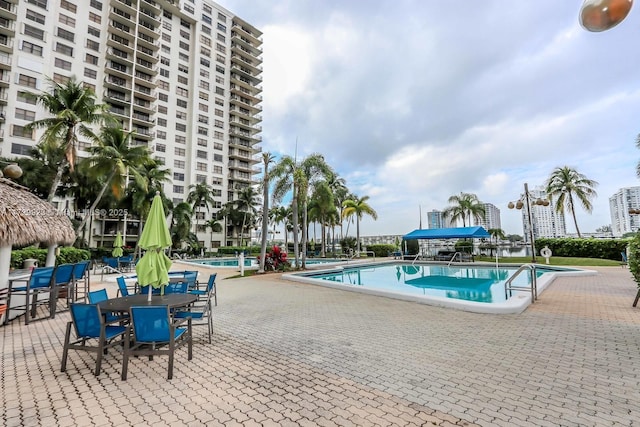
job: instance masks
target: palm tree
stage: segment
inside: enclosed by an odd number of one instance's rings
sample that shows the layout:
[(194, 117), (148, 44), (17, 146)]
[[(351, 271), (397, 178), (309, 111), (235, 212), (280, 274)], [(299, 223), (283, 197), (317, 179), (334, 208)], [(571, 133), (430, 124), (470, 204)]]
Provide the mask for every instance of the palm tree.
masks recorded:
[(238, 199), (234, 200), (235, 209), (243, 213), (243, 219), (241, 229), (241, 233), (240, 246), (243, 246), (244, 231), (247, 225), (252, 222), (252, 218), (257, 214), (258, 198), (258, 194), (254, 187), (247, 187), (239, 193)]
[[(499, 228), (491, 228), (487, 230), (489, 234), (490, 234), (492, 239), (495, 239), (495, 244), (496, 250), (497, 252), (498, 241), (499, 239), (503, 239), (507, 238), (503, 230)], [(491, 247), (491, 252), (490, 256), (492, 256), (493, 247), (492, 249)]]
[(173, 246), (175, 249), (179, 249), (184, 241), (189, 241), (191, 236), (191, 220), (193, 213), (190, 203), (182, 202), (175, 206), (172, 212), (172, 219), (171, 234)]
[(288, 244), (288, 232), (287, 228), (288, 220), (291, 215), (291, 207), (278, 206), (270, 209), (273, 214), (274, 235), (275, 237), (275, 229), (278, 224), (284, 224), (285, 226), (284, 234), (285, 250), (287, 250)]
[(448, 202), (451, 206), (443, 210), (443, 217), (455, 221), (461, 219), (463, 223), (463, 227), (471, 226), (472, 219), (479, 221), (483, 219), (485, 215), (485, 209), (484, 204), (481, 203), (475, 194), (461, 192), (460, 194), (449, 197)]
[(130, 146), (131, 133), (125, 133), (121, 128), (113, 127), (104, 127), (96, 144), (88, 149), (91, 156), (88, 160), (90, 166), (89, 171), (95, 177), (106, 176), (102, 187), (89, 210), (89, 215), (85, 215), (76, 230), (77, 235), (83, 229), (90, 215), (95, 209), (102, 198), (107, 188), (110, 187), (112, 193), (117, 200), (123, 197), (127, 179), (129, 175), (143, 187), (146, 183), (137, 168), (151, 160), (150, 153), (146, 146)]
[(205, 227), (209, 228), (211, 231), (211, 237), (210, 239), (212, 243), (213, 241), (213, 234), (214, 232), (218, 233), (222, 231), (222, 225), (218, 219), (214, 218), (211, 219), (205, 222)]
[(262, 225), (260, 262), (258, 273), (264, 273), (264, 269), (268, 236), (269, 208), (269, 193), (270, 177), (268, 169), (269, 165), (275, 160), (275, 156), (265, 151), (262, 155), (263, 166), (264, 166), (262, 187), (263, 191)]
[(41, 144), (53, 147), (60, 146), (64, 149), (65, 157), (58, 166), (56, 176), (52, 182), (47, 201), (51, 202), (59, 185), (64, 171), (67, 165), (72, 172), (75, 168), (78, 138), (77, 133), (90, 140), (95, 140), (96, 136), (89, 126), (99, 125), (113, 120), (108, 112), (108, 105), (96, 103), (96, 96), (93, 90), (84, 87), (82, 83), (72, 78), (62, 85), (50, 79), (51, 92), (37, 95), (32, 95), (38, 103), (42, 105), (52, 117), (34, 121), (26, 126), (26, 130), (37, 129), (45, 129), (41, 139)]
[(579, 173), (574, 169), (567, 166), (555, 168), (546, 182), (546, 192), (549, 198), (556, 197), (556, 201), (555, 208), (558, 213), (564, 214), (565, 208), (568, 208), (572, 215), (579, 239), (581, 235), (578, 227), (575, 210), (576, 197), (585, 210), (590, 213), (593, 207), (590, 200), (598, 195), (594, 188), (599, 184), (596, 181), (589, 179), (584, 175)]
[[(349, 198), (349, 191), (346, 185), (346, 180), (340, 177), (336, 174), (333, 174), (327, 178), (327, 183), (332, 192), (336, 208), (340, 210), (340, 217), (342, 217), (343, 202)], [(343, 225), (340, 219), (340, 238), (344, 237), (343, 236)]]
[(330, 216), (337, 210), (334, 203), (333, 194), (330, 189), (328, 183), (324, 181), (320, 181), (315, 187), (311, 200), (309, 203), (309, 215), (320, 223), (321, 227), (321, 251), (320, 256), (325, 258), (326, 239), (325, 241), (326, 231), (326, 225), (330, 223)]
[(202, 182), (197, 184), (188, 186), (190, 191), (187, 196), (187, 203), (192, 203), (192, 211), (195, 216), (195, 224), (196, 236), (199, 230), (199, 222), (197, 212), (197, 208), (204, 206), (209, 214), (210, 206), (214, 205), (215, 201), (212, 194), (212, 187), (205, 182)]
[(344, 206), (343, 217), (348, 218), (354, 216), (356, 217), (357, 243), (356, 249), (358, 256), (360, 252), (360, 231), (359, 224), (365, 213), (377, 221), (377, 212), (366, 202), (369, 200), (369, 196), (365, 196), (361, 198), (356, 197), (345, 201)]

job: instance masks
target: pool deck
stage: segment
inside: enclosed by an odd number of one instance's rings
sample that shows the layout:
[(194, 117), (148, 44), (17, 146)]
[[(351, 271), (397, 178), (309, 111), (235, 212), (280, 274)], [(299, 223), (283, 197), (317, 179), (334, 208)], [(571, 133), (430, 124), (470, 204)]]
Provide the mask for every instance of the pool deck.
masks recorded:
[[(187, 362), (185, 350), (178, 351), (173, 381), (166, 381), (166, 357), (132, 359), (127, 382), (120, 381), (121, 353), (112, 351), (105, 358), (101, 375), (93, 377), (94, 358), (90, 353), (70, 352), (67, 373), (58, 372), (67, 313), (27, 326), (17, 320), (0, 329), (1, 364), (0, 424), (7, 426), (95, 425), (99, 426), (168, 425), (257, 426), (261, 425), (382, 426), (451, 425), (558, 426), (638, 425), (640, 418), (640, 307), (631, 307), (637, 288), (626, 267), (595, 268), (597, 276), (557, 278), (541, 295), (537, 302), (519, 315), (479, 314), (286, 281), (274, 275), (219, 281), (213, 344), (206, 344), (206, 330), (195, 328), (194, 359)], [(91, 288), (106, 287), (115, 295), (115, 283), (93, 283)]]

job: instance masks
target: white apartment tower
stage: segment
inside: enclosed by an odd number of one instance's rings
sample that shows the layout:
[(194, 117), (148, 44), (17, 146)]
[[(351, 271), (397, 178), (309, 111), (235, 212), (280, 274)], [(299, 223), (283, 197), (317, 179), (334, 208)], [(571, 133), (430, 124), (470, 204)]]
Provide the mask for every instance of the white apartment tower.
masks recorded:
[(630, 209), (640, 209), (640, 186), (628, 187), (619, 189), (616, 193), (609, 198), (609, 202), (612, 228), (612, 232), (615, 237), (620, 237), (626, 233), (637, 232), (640, 228), (640, 215), (628, 213)]
[[(534, 202), (538, 199), (546, 199), (548, 194), (541, 188), (536, 188), (529, 191), (531, 202), (531, 213), (532, 217), (533, 231), (535, 238), (544, 237), (557, 238), (566, 236), (566, 226), (564, 214), (556, 213), (556, 206), (554, 200), (549, 200), (549, 206), (538, 205)], [(526, 207), (522, 207), (522, 215), (524, 239), (525, 242), (530, 242), (530, 230)], [(520, 200), (525, 200), (524, 194)]]
[[(176, 203), (185, 201), (190, 185), (205, 182), (212, 186), (215, 205), (209, 213), (203, 207), (196, 213), (200, 227), (197, 235), (206, 248), (230, 244), (233, 236), (226, 232), (212, 234), (202, 225), (226, 202), (236, 199), (240, 190), (255, 183), (261, 136), (261, 31), (216, 3), (206, 0), (0, 0), (0, 155), (7, 157), (26, 155), (39, 139), (40, 133), (26, 133), (23, 126), (34, 120), (46, 117), (44, 110), (22, 94), (48, 89), (45, 76), (61, 83), (73, 76), (95, 91), (99, 102), (106, 103), (125, 129), (134, 132), (132, 143), (148, 146), (156, 159), (161, 160), (171, 171), (173, 182), (164, 192)], [(93, 241), (105, 230), (94, 230)], [(79, 155), (87, 145), (81, 141)]]
[(485, 215), (484, 220), (476, 221), (476, 225), (483, 226), (486, 230), (493, 229), (501, 229), (501, 223), (500, 210), (494, 204), (490, 203), (483, 203), (484, 207)]

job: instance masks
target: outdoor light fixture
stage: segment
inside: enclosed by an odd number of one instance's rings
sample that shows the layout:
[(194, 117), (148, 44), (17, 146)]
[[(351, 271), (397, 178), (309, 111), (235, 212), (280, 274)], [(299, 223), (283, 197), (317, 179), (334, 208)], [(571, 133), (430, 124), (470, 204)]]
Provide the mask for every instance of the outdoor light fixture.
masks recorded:
[[(535, 239), (533, 227), (533, 222), (531, 208), (532, 205), (549, 206), (550, 203), (548, 199), (544, 199), (538, 198), (536, 200), (532, 200), (529, 191), (527, 182), (524, 185), (524, 198), (519, 199), (515, 202), (509, 202), (507, 206), (510, 209), (516, 208), (516, 209), (520, 210), (524, 207), (528, 208), (527, 209), (527, 216), (529, 228), (531, 244), (532, 254), (532, 263), (536, 263), (536, 258)], [(640, 213), (640, 209), (638, 212)]]
[(9, 178), (16, 179), (21, 177), (23, 173), (22, 169), (16, 164), (15, 163), (11, 163), (4, 167), (0, 172), (0, 178), (4, 176), (5, 177)]
[(636, 209), (630, 208), (628, 211), (629, 214), (640, 214), (640, 209)]
[(632, 6), (633, 0), (585, 0), (580, 10), (579, 19), (580, 24), (588, 31), (597, 32), (605, 31), (614, 27), (624, 20), (630, 11)]

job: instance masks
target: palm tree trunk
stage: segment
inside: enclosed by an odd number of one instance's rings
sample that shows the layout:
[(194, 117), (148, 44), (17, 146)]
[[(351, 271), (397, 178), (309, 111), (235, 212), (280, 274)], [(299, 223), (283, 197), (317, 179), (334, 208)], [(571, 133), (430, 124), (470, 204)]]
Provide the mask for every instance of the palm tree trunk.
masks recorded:
[(62, 177), (62, 175), (66, 166), (66, 161), (63, 160), (60, 164), (58, 168), (55, 176), (50, 188), (48, 197), (47, 198), (47, 202), (52, 203), (52, 201), (55, 196), (56, 191), (60, 184)]
[(321, 250), (320, 254), (322, 258), (326, 257), (325, 250), (325, 224), (323, 219), (321, 219), (321, 231), (322, 235), (321, 242)]
[(581, 234), (577, 223), (577, 220), (574, 207), (572, 195), (570, 193), (569, 195), (569, 199), (571, 211), (575, 226), (577, 234), (578, 234), (578, 238), (581, 238)]
[(114, 176), (115, 176), (116, 170), (114, 169), (109, 176), (105, 182), (99, 193), (91, 206), (88, 213), (84, 215), (84, 217), (80, 224), (75, 231), (77, 236), (83, 229), (89, 217), (92, 215), (101, 199), (106, 191), (106, 190)]
[(308, 236), (307, 211), (307, 203), (305, 198), (303, 205), (303, 229), (302, 233), (303, 233), (301, 245), (302, 245), (301, 266), (302, 270), (306, 268), (306, 256)]
[(357, 252), (358, 258), (360, 255), (360, 249), (361, 251), (360, 245), (360, 241), (359, 222), (359, 218), (356, 214), (356, 218), (357, 236)]
[(300, 268), (299, 257), (299, 247), (298, 224), (298, 206), (296, 194), (296, 189), (294, 184), (293, 192), (294, 196), (292, 202), (293, 229), (294, 249), (294, 256), (296, 267)]
[(264, 273), (264, 270), (266, 253), (268, 234), (268, 217), (269, 205), (268, 201), (269, 193), (269, 179), (267, 169), (268, 166), (265, 160), (264, 182), (263, 187), (263, 204), (261, 249), (260, 255), (259, 268), (258, 273)]

